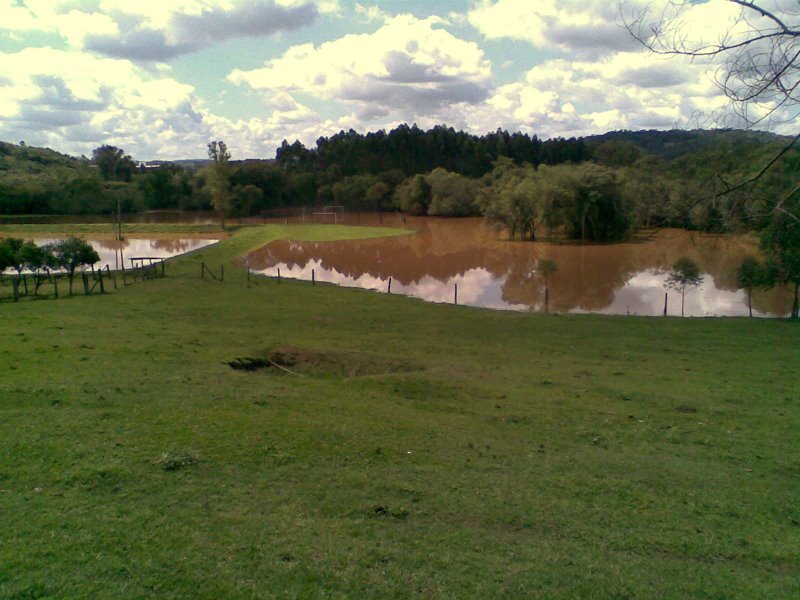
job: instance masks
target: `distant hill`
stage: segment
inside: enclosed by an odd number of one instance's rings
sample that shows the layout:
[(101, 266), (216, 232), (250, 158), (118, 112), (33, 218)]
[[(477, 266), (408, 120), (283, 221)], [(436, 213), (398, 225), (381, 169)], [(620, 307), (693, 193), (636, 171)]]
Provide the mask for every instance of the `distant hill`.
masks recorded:
[(18, 145), (0, 141), (0, 171), (10, 171), (26, 173), (40, 173), (58, 167), (72, 169), (78, 169), (90, 163), (87, 159), (80, 159), (45, 148), (34, 147), (21, 144)]
[(615, 142), (632, 143), (648, 154), (670, 161), (692, 154), (699, 154), (725, 147), (743, 146), (749, 148), (777, 145), (788, 142), (791, 138), (762, 131), (727, 129), (699, 130), (671, 130), (667, 131), (651, 130), (630, 131), (626, 130), (614, 131), (599, 135), (588, 136), (583, 139), (592, 148), (604, 142)]

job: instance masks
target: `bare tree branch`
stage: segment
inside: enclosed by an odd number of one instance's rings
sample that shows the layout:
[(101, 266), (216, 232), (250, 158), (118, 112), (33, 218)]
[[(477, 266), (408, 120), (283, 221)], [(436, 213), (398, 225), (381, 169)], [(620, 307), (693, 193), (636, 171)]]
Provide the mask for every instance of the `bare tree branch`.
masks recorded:
[[(757, 0), (726, 0), (739, 8), (739, 13), (726, 32), (716, 41), (689, 38), (685, 18), (699, 5), (693, 1), (669, 0), (652, 20), (650, 7), (626, 11), (623, 0), (620, 4), (620, 13), (628, 33), (651, 52), (660, 55), (674, 55), (713, 61), (718, 58), (722, 61), (716, 81), (721, 90), (730, 101), (734, 112), (750, 127), (763, 123), (770, 124), (783, 119), (795, 121), (797, 114), (787, 115), (786, 111), (794, 112), (800, 105), (800, 26), (798, 14), (779, 4), (767, 8)], [(725, 188), (712, 196), (728, 195), (741, 190), (761, 179), (800, 139), (799, 133), (752, 176), (731, 186), (721, 175), (716, 176)], [(799, 221), (785, 206), (799, 189), (795, 188), (772, 208), (772, 212), (782, 212)]]

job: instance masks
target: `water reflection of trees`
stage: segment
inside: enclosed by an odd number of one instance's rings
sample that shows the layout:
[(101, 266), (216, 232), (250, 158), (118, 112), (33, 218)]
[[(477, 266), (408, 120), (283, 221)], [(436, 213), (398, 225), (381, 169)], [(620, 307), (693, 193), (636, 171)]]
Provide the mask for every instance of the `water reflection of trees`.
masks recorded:
[(185, 252), (192, 244), (192, 240), (182, 239), (154, 239), (149, 242), (151, 248), (155, 249), (164, 250), (172, 254), (180, 254)]
[(128, 242), (124, 240), (123, 241), (115, 240), (91, 240), (92, 245), (99, 249), (112, 250), (117, 250), (117, 251), (121, 248), (123, 249), (127, 246)]
[[(611, 306), (617, 293), (638, 273), (668, 270), (677, 259), (686, 256), (696, 261), (704, 272), (712, 277), (719, 289), (736, 291), (736, 270), (744, 257), (755, 252), (754, 245), (737, 237), (704, 235), (678, 230), (662, 230), (648, 239), (624, 244), (594, 245), (509, 242), (498, 240), (496, 234), (477, 219), (449, 219), (409, 218), (406, 226), (417, 230), (417, 235), (390, 238), (326, 243), (277, 241), (249, 254), (245, 260), (255, 269), (266, 269), (282, 263), (290, 267), (305, 267), (311, 260), (320, 261), (322, 268), (340, 273), (355, 280), (365, 275), (386, 280), (390, 276), (401, 285), (413, 285), (428, 276), (443, 282), (456, 278), (473, 269), (484, 269), (497, 279), (506, 278), (502, 290), (502, 301), (539, 308), (544, 302), (544, 283), (535, 271), (537, 260), (548, 257), (558, 263), (558, 272), (551, 277), (551, 307), (558, 311), (580, 310), (601, 311)], [(789, 297), (779, 292), (754, 294), (754, 307), (762, 313), (787, 314)], [(631, 305), (631, 312), (656, 312), (642, 296), (639, 305)], [(631, 294), (632, 302), (637, 302), (637, 294)]]

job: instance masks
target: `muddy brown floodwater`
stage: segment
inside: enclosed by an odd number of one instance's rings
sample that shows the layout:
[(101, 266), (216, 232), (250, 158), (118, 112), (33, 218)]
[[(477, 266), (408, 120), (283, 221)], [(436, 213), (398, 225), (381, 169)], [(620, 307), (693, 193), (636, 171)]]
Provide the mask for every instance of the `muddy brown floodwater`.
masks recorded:
[[(176, 256), (216, 243), (217, 239), (167, 239), (144, 238), (140, 239), (126, 239), (122, 241), (108, 240), (86, 239), (100, 255), (100, 261), (93, 266), (97, 268), (103, 268), (107, 265), (112, 269), (127, 268), (131, 267), (130, 258), (168, 258)], [(38, 238), (34, 241), (39, 245), (43, 245), (56, 241), (55, 239)]]
[[(243, 257), (243, 262), (262, 274), (275, 275), (278, 267), (282, 276), (310, 280), (312, 268), (317, 281), (385, 291), (391, 276), (391, 292), (438, 302), (454, 302), (454, 285), (458, 285), (458, 304), (500, 309), (544, 310), (545, 282), (536, 269), (538, 259), (554, 259), (559, 270), (550, 277), (550, 310), (556, 312), (588, 312), (612, 314), (662, 315), (665, 292), (669, 292), (668, 313), (680, 315), (681, 294), (665, 289), (666, 272), (677, 259), (685, 256), (697, 261), (705, 278), (701, 287), (686, 292), (685, 309), (686, 316), (746, 316), (748, 312), (746, 292), (737, 289), (736, 272), (743, 258), (758, 252), (754, 243), (737, 236), (703, 234), (674, 229), (659, 230), (627, 243), (595, 245), (508, 241), (478, 218), (453, 219), (349, 213), (343, 218), (346, 224), (401, 226), (414, 230), (414, 235), (365, 240), (321, 243), (286, 241), (276, 241)], [(791, 297), (787, 289), (753, 292), (753, 315), (777, 317), (789, 314)]]

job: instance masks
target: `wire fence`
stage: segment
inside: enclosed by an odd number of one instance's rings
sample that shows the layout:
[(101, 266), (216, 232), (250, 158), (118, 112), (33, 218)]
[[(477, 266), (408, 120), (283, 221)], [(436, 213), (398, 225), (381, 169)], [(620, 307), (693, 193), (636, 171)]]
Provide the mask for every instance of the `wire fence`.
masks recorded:
[(107, 265), (100, 269), (76, 270), (71, 273), (66, 271), (40, 271), (34, 272), (0, 273), (0, 302), (17, 302), (31, 300), (57, 299), (65, 296), (105, 294), (140, 281), (165, 277), (165, 269), (163, 260), (152, 259), (149, 264), (142, 260), (127, 269), (113, 270)]

